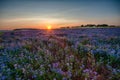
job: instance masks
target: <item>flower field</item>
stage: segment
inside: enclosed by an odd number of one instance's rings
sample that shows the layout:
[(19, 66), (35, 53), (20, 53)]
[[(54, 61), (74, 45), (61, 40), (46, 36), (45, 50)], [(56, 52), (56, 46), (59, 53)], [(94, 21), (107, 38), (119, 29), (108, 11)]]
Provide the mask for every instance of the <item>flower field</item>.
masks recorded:
[(66, 29), (46, 30), (22, 30), (4, 31), (0, 31), (0, 80), (119, 80), (120, 78), (120, 28), (83, 28), (79, 29)]

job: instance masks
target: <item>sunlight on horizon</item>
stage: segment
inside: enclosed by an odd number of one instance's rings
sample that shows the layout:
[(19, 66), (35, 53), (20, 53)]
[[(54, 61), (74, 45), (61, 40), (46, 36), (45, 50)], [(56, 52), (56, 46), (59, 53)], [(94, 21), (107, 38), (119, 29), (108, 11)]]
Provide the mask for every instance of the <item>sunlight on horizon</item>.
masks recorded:
[(47, 28), (49, 30), (53, 29), (52, 28), (51, 25), (48, 25)]

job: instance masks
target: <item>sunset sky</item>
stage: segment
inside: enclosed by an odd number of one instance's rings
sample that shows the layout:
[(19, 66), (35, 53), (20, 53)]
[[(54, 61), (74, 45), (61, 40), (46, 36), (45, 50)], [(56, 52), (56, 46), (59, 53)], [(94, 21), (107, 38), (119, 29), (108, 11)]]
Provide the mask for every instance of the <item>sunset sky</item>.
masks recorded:
[(47, 27), (45, 26), (51, 25), (53, 29), (54, 28), (58, 28), (64, 26), (74, 26), (84, 24), (103, 24), (101, 23), (112, 25), (120, 25), (120, 0), (0, 0), (0, 30), (4, 29), (8, 29), (25, 28), (35, 28), (44, 29)]

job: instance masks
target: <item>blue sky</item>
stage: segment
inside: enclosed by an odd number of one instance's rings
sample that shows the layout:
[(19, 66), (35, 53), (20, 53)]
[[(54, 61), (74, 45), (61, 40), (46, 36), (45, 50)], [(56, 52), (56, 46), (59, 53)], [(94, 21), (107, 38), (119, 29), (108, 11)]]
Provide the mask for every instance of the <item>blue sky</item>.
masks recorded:
[(104, 23), (105, 24), (116, 25), (120, 25), (119, 20), (120, 22), (120, 0), (0, 0), (0, 29), (11, 29), (18, 28), (31, 27), (42, 28), (46, 28), (47, 25), (52, 25), (54, 29), (55, 28), (62, 26), (69, 26), (85, 24), (100, 24)]

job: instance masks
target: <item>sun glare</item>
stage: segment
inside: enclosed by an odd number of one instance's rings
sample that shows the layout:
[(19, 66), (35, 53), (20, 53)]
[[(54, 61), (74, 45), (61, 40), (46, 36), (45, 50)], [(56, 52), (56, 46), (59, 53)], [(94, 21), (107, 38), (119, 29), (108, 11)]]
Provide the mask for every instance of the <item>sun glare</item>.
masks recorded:
[(51, 29), (51, 25), (48, 25), (47, 28), (49, 31)]

